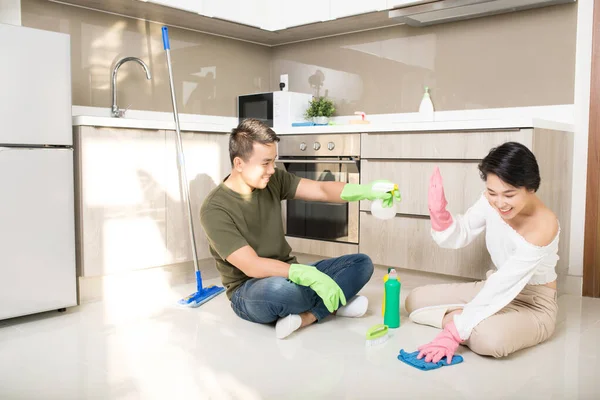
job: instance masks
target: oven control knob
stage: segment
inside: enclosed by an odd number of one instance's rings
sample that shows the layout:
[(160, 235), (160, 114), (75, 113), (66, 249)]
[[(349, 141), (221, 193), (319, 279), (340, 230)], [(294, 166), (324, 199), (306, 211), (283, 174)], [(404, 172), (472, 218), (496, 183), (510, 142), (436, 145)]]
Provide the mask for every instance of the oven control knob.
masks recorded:
[(328, 150), (332, 151), (335, 149), (335, 145), (334, 142), (329, 142), (327, 146)]
[(307, 147), (306, 143), (302, 142), (300, 145), (300, 149), (301, 151), (305, 151), (307, 148)]
[(321, 148), (321, 144), (319, 142), (315, 142), (313, 145), (313, 149), (316, 151), (320, 149)]

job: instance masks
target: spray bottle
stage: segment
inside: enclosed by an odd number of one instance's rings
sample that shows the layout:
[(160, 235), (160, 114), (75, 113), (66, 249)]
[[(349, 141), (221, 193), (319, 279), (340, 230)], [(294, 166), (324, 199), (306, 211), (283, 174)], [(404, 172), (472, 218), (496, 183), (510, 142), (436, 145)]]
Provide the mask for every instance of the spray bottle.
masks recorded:
[[(394, 199), (391, 207), (383, 207), (383, 199), (376, 199), (371, 202), (371, 212), (373, 216), (379, 219), (383, 220), (387, 220), (395, 217), (397, 210), (397, 202), (394, 197)], [(378, 181), (373, 183), (373, 191), (385, 193), (389, 192), (393, 197), (395, 194), (395, 192), (399, 191), (397, 185), (393, 183), (385, 181)]]
[(391, 269), (388, 275), (388, 279), (385, 283), (385, 300), (384, 323), (386, 325), (390, 328), (398, 328), (400, 325), (400, 283), (398, 280), (395, 269)]

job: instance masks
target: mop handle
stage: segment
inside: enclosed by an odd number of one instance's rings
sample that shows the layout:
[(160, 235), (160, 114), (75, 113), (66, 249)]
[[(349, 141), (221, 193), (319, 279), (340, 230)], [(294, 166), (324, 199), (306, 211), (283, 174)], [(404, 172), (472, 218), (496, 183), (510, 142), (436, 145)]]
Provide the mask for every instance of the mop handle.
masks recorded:
[(170, 46), (167, 26), (162, 26), (162, 34), (164, 49), (166, 53), (173, 110), (175, 122), (176, 134), (177, 142), (178, 166), (180, 182), (180, 186), (183, 192), (184, 200), (187, 205), (189, 221), (189, 231), (195, 269), (198, 273), (199, 267), (197, 257), (196, 245), (191, 206), (188, 189), (188, 185), (183, 148), (180, 130), (180, 126), (177, 108), (172, 69), (170, 53)]

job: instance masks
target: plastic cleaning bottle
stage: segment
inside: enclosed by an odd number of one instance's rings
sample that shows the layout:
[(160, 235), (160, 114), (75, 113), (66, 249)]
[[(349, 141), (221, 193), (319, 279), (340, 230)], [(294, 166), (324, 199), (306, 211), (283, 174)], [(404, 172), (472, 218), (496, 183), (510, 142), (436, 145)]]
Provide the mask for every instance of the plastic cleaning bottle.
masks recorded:
[(398, 281), (395, 269), (391, 269), (387, 282), (385, 284), (385, 301), (384, 324), (391, 328), (398, 328), (400, 325), (400, 282)]
[(419, 108), (419, 114), (420, 112), (423, 116), (425, 120), (432, 121), (434, 120), (434, 108), (429, 92), (429, 88), (425, 86), (425, 92)]
[(375, 199), (377, 200), (372, 201), (371, 208), (371, 212), (373, 216), (381, 220), (387, 220), (395, 217), (397, 212), (395, 203), (390, 207), (387, 208), (383, 206), (383, 200), (379, 199)]
[[(390, 219), (394, 217), (397, 213), (396, 202), (394, 201), (391, 207), (387, 207), (387, 208), (383, 206), (383, 200), (377, 199), (371, 202), (371, 212), (373, 216), (379, 219), (384, 220)], [(398, 190), (397, 185), (389, 182), (378, 182), (374, 184), (373, 189), (375, 191), (384, 192), (393, 192)]]

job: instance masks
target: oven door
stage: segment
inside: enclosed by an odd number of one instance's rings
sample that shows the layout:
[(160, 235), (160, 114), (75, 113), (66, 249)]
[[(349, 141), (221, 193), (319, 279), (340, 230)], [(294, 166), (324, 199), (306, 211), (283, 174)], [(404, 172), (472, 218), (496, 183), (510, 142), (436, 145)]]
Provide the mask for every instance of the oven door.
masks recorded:
[(238, 112), (239, 122), (241, 122), (245, 119), (250, 118), (254, 118), (259, 120), (271, 127), (273, 127), (273, 110), (274, 108), (273, 93), (260, 93), (262, 94), (243, 95), (238, 97)]
[[(345, 243), (358, 244), (359, 224), (359, 202), (343, 203), (328, 203), (297, 200), (288, 200), (284, 220), (286, 235), (300, 238)], [(349, 158), (293, 158), (279, 157), (278, 166), (297, 176), (317, 181), (331, 181), (349, 183), (359, 183), (359, 160)]]

